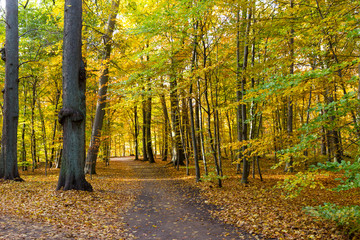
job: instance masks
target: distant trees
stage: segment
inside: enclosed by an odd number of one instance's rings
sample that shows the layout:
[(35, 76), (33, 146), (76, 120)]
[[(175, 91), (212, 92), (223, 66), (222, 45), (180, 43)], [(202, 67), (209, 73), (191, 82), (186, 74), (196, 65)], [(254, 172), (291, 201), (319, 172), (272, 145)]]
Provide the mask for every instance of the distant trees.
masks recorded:
[[(161, 141), (163, 149), (171, 139), (173, 163), (189, 161), (196, 169), (196, 176), (199, 181), (198, 165), (213, 172), (218, 179), (222, 178), (221, 161), (229, 158), (240, 167), (243, 183), (247, 183), (252, 168), (253, 177), (262, 155), (274, 157), (276, 164), (291, 172), (299, 166), (305, 166), (311, 161), (340, 161), (344, 156), (344, 148), (354, 156), (358, 150), (354, 143), (358, 137), (357, 105), (354, 90), (358, 81), (353, 81), (356, 70), (358, 47), (353, 40), (356, 36), (356, 20), (358, 4), (351, 1), (334, 2), (316, 1), (312, 7), (295, 0), (281, 2), (244, 0), (238, 2), (224, 1), (181, 1), (181, 5), (170, 1), (158, 1), (156, 5), (150, 2), (145, 9), (140, 5), (128, 6), (129, 17), (135, 25), (133, 32), (139, 42), (150, 42), (149, 48), (140, 51), (132, 50), (135, 57), (151, 53), (151, 63), (142, 68), (135, 64), (129, 73), (122, 75), (132, 78), (147, 74), (152, 76), (153, 100), (164, 117), (169, 109), (172, 137), (165, 136)], [(165, 132), (169, 129), (165, 117), (161, 120), (153, 119), (154, 123)], [(151, 19), (144, 16), (149, 12), (153, 13)], [(164, 90), (168, 95), (164, 100)], [(326, 155), (318, 157), (318, 152)], [(200, 155), (203, 161), (199, 162)], [(232, 139), (237, 135), (237, 140)]]

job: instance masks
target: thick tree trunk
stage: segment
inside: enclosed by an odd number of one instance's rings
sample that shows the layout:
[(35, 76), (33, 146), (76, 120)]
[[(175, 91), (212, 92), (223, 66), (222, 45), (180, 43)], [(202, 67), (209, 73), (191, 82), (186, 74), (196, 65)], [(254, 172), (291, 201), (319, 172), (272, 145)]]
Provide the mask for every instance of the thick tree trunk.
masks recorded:
[(18, 69), (19, 65), (19, 52), (18, 48), (19, 46), (18, 23), (18, 0), (6, 0), (6, 32), (5, 55), (6, 60), (5, 67), (5, 82), (4, 91), (3, 120), (3, 125), (0, 162), (0, 177), (5, 179), (14, 180), (22, 180), (19, 175), (17, 163), (17, 133), (19, 113), (18, 85), (19, 77), (19, 73)]
[(109, 68), (108, 64), (110, 57), (112, 46), (112, 38), (115, 27), (116, 19), (119, 7), (119, 0), (112, 0), (112, 12), (109, 17), (108, 21), (108, 25), (106, 33), (103, 37), (104, 42), (104, 46), (103, 65), (103, 69), (99, 81), (99, 85), (98, 98), (93, 126), (92, 131), (90, 143), (86, 160), (85, 173), (96, 174), (96, 163), (97, 157), (99, 150), (99, 144), (101, 133), (105, 112), (106, 102), (107, 86), (109, 79)]
[(82, 0), (65, 0), (64, 30), (63, 51), (63, 107), (59, 113), (59, 121), (63, 128), (63, 149), (60, 173), (57, 188), (57, 190), (81, 190), (92, 191), (92, 186), (86, 181), (84, 172), (85, 156), (85, 121), (86, 113), (85, 98), (86, 80), (85, 65), (81, 58), (81, 40), (82, 18)]

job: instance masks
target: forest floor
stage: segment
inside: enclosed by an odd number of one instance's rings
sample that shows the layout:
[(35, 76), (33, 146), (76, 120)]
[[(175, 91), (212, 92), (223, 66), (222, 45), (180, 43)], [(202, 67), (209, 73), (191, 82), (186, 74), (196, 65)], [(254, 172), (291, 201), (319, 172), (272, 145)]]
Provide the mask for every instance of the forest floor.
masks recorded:
[(132, 206), (140, 189), (140, 182), (134, 179), (132, 169), (122, 162), (112, 162), (109, 168), (103, 162), (99, 162), (97, 166), (97, 175), (87, 176), (87, 180), (91, 183), (94, 188), (94, 192), (74, 191), (55, 191), (59, 173), (59, 169), (49, 169), (46, 177), (43, 168), (19, 172), (21, 176), (25, 181), (21, 182), (6, 181), (0, 182), (0, 239), (122, 239), (130, 239), (131, 235), (126, 233), (124, 221), (125, 212)]
[(59, 169), (49, 169), (46, 177), (42, 168), (26, 171), (20, 173), (25, 182), (0, 181), (0, 239), (130, 239), (179, 239), (220, 239), (259, 239), (259, 237), (248, 234), (230, 224), (224, 223), (212, 217), (210, 212), (216, 210), (217, 206), (207, 203), (207, 200), (201, 197), (198, 188), (192, 187), (183, 180), (189, 177), (176, 177), (176, 172), (172, 166), (158, 160), (156, 164), (140, 161), (134, 161), (133, 157), (113, 158), (107, 168), (102, 161), (97, 164), (97, 175), (87, 176), (87, 180), (92, 184), (95, 192), (71, 191), (55, 191)]
[(173, 178), (169, 176), (169, 171), (163, 166), (161, 167), (157, 164), (150, 164), (147, 162), (136, 161), (125, 159), (120, 159), (126, 161), (133, 170), (134, 174), (141, 183), (141, 189), (140, 193), (136, 198), (135, 204), (127, 213), (125, 219), (131, 234), (138, 239), (153, 239), (166, 240), (171, 239), (175, 240), (186, 239), (192, 240), (197, 239), (219, 240), (224, 239), (259, 239), (249, 234), (247, 234), (232, 225), (223, 223), (210, 216), (210, 212), (216, 209), (215, 205), (209, 205), (205, 199), (200, 197), (199, 190), (188, 185), (180, 178)]
[[(253, 234), (258, 234), (268, 239), (360, 239), (359, 232), (354, 232), (350, 237), (346, 228), (337, 226), (335, 222), (313, 217), (305, 213), (304, 208), (308, 206), (318, 206), (328, 202), (342, 206), (355, 205), (360, 205), (360, 193), (359, 189), (338, 192), (333, 190), (339, 182), (335, 180), (343, 177), (338, 174), (326, 173), (320, 174), (315, 177), (317, 184), (312, 180), (309, 181), (314, 184), (310, 187), (302, 187), (305, 179), (301, 179), (296, 188), (292, 189), (292, 194), (299, 192), (297, 197), (289, 198), (287, 193), (281, 185), (284, 179), (292, 179), (296, 173), (300, 174), (303, 169), (297, 166), (294, 173), (284, 173), (283, 168), (273, 169), (274, 161), (271, 157), (261, 159), (262, 179), (261, 181), (258, 174), (250, 175), (248, 184), (240, 184), (241, 174), (236, 174), (236, 166), (226, 159), (223, 159), (223, 170), (225, 178), (222, 182), (222, 187), (218, 188), (218, 182), (215, 176), (215, 168), (209, 165), (209, 178), (203, 177), (203, 182), (196, 183), (194, 177), (186, 179), (186, 182), (191, 186), (199, 188), (201, 196), (207, 199), (209, 203), (219, 206), (221, 208), (211, 212), (212, 215), (226, 223), (232, 224)], [(186, 169), (183, 167), (176, 171), (171, 171), (176, 176), (182, 176), (186, 175)], [(194, 176), (194, 168), (189, 168), (190, 175)], [(203, 165), (200, 170), (203, 171)]]
[[(228, 177), (223, 182), (223, 187), (219, 189), (215, 178), (195, 184), (194, 169), (190, 168), (190, 176), (186, 176), (186, 169), (182, 167), (177, 171), (171, 164), (158, 160), (154, 165), (141, 161), (134, 161), (133, 157), (112, 159), (108, 167), (102, 162), (98, 162), (96, 175), (86, 177), (92, 185), (95, 192), (71, 191), (55, 191), (59, 169), (49, 169), (46, 177), (43, 168), (19, 172), (25, 182), (16, 182), (6, 181), (0, 182), (0, 239), (204, 239), (255, 239), (259, 238), (270, 239), (348, 239), (347, 235), (333, 223), (317, 219), (304, 213), (303, 207), (320, 205), (325, 202), (332, 202), (342, 205), (360, 205), (359, 190), (347, 191), (340, 193), (326, 190), (335, 186), (334, 176), (323, 176), (322, 187), (304, 191), (298, 198), (284, 199), (282, 189), (275, 188), (279, 180), (289, 176), (280, 171), (271, 170), (269, 166), (263, 165), (263, 181), (251, 178), (248, 185), (240, 184), (240, 176), (236, 174), (234, 165), (224, 162), (223, 168)], [(211, 173), (213, 168), (209, 167)]]

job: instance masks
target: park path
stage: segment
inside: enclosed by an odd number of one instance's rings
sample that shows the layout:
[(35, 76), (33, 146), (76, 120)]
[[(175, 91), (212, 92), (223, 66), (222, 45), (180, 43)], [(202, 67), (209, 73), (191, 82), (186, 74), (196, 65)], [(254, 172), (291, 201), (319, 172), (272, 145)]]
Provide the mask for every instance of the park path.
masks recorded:
[(42, 223), (38, 223), (23, 219), (13, 216), (0, 216), (0, 240), (12, 240), (35, 239), (55, 239), (59, 240), (64, 239), (73, 239), (76, 237), (71, 232), (63, 229), (60, 229), (55, 226), (48, 224)]
[(245, 233), (231, 225), (222, 223), (211, 217), (209, 210), (214, 210), (215, 206), (207, 204), (200, 196), (197, 190), (189, 187), (180, 179), (171, 179), (166, 173), (166, 168), (160, 167), (156, 164), (150, 164), (147, 162), (137, 161), (127, 158), (120, 158), (116, 160), (123, 161), (130, 165), (134, 172), (134, 178), (137, 178), (141, 183), (141, 189), (135, 201), (134, 205), (127, 213), (125, 217), (125, 222), (127, 225), (127, 232), (136, 239), (157, 240), (179, 240), (183, 239), (196, 240), (246, 239), (257, 239), (256, 237)]

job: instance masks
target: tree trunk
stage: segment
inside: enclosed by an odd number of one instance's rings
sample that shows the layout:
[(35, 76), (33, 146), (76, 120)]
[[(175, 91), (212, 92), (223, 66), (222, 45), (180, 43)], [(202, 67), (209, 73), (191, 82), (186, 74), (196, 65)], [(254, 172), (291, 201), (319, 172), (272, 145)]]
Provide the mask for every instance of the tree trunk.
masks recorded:
[[(340, 163), (342, 161), (343, 155), (343, 151), (341, 141), (341, 137), (340, 130), (336, 130), (332, 129), (328, 131), (328, 140), (330, 144), (329, 144), (328, 148), (329, 153), (333, 152), (333, 161), (336, 162)], [(328, 45), (328, 49), (330, 50), (332, 57), (336, 64), (340, 64), (339, 60), (336, 53), (336, 48), (334, 48), (333, 43), (331, 40), (331, 37), (329, 33), (325, 30), (323, 30), (324, 35), (327, 36)], [(335, 101), (336, 101), (336, 97), (334, 98), (330, 92), (330, 95), (327, 91), (326, 95), (329, 96), (325, 98), (327, 98), (327, 103), (329, 104)], [(317, 9), (322, 20), (323, 18), (324, 20), (324, 16), (319, 4), (319, 0), (316, 0)], [(355, 131), (357, 131), (357, 119), (354, 112), (351, 109), (351, 115), (353, 119), (355, 126)], [(342, 72), (340, 68), (338, 71), (338, 75), (342, 80)], [(331, 116), (330, 117), (330, 121), (335, 122), (335, 116), (333, 115)], [(335, 96), (336, 96), (336, 86), (335, 84), (333, 92)], [(346, 94), (346, 90), (344, 86), (343, 88), (344, 94)], [(330, 147), (333, 149), (329, 149)], [(330, 158), (330, 153), (329, 156)]]
[[(287, 132), (289, 140), (290, 140), (289, 146), (290, 148), (292, 144), (291, 141), (293, 133), (293, 102), (291, 98), (292, 97), (288, 97), (288, 104), (287, 113), (288, 111), (287, 120)], [(289, 41), (290, 49), (290, 54), (291, 62), (289, 71), (290, 75), (294, 75), (294, 30), (295, 29), (291, 28), (290, 33), (290, 43)], [(286, 162), (285, 171), (286, 172), (293, 172), (293, 159), (290, 155), (290, 159)], [(293, 2), (294, 1), (290, 0), (290, 8), (293, 8)]]
[(26, 112), (27, 106), (27, 87), (25, 84), (24, 89), (24, 103), (23, 108), (24, 106), (23, 113), (24, 121), (22, 125), (22, 135), (21, 150), (21, 154), (22, 170), (25, 171), (27, 170), (26, 159), (26, 152), (25, 135), (26, 125), (25, 121), (26, 117), (27, 110)]
[(199, 79), (197, 79), (197, 84), (198, 92), (197, 90), (198, 100), (198, 105), (197, 103), (198, 109), (198, 116), (199, 127), (198, 132), (199, 130), (200, 144), (201, 150), (203, 163), (204, 167), (204, 172), (205, 176), (208, 176), (207, 160), (206, 159), (205, 145), (203, 129), (202, 112), (202, 106), (200, 96), (201, 88)]
[[(152, 147), (151, 128), (151, 117), (152, 103), (152, 99), (150, 95), (149, 95), (146, 100), (146, 110), (145, 114), (146, 120), (146, 126), (145, 124), (146, 130), (146, 148), (147, 158), (150, 163), (155, 163), (153, 151)], [(149, 88), (149, 92), (151, 89), (152, 88)], [(150, 80), (149, 78), (149, 82), (150, 84)]]
[(166, 104), (165, 96), (163, 93), (160, 97), (161, 102), (164, 116), (164, 126), (165, 130), (164, 137), (164, 148), (163, 152), (162, 161), (167, 161), (168, 155), (168, 139), (170, 127), (170, 123), (169, 119), (168, 112)]
[[(57, 123), (58, 122), (55, 118), (53, 126), (52, 142), (51, 145), (52, 146), (51, 149), (50, 164), (50, 168), (54, 160), (55, 154), (55, 145), (54, 147), (56, 135)], [(60, 99), (60, 89), (58, 89), (58, 84), (56, 84), (57, 90), (55, 102), (55, 114), (57, 115), (59, 101)]]
[[(232, 130), (232, 121), (230, 119), (229, 111), (226, 111), (226, 115), (228, 128), (229, 138), (229, 143), (231, 144), (233, 143)], [(232, 163), (234, 161), (234, 157), (233, 150), (232, 146), (230, 144), (230, 158)]]
[(103, 67), (99, 81), (99, 85), (98, 98), (96, 109), (94, 122), (92, 130), (91, 138), (87, 156), (86, 160), (85, 173), (96, 174), (96, 162), (97, 156), (99, 149), (99, 143), (101, 135), (101, 131), (103, 123), (105, 112), (106, 102), (107, 86), (109, 79), (109, 66), (108, 64), (110, 57), (112, 46), (112, 38), (115, 27), (116, 19), (119, 7), (119, 0), (112, 0), (112, 11), (110, 15), (108, 20), (108, 24), (106, 33), (103, 37), (104, 43), (104, 54), (102, 59)]
[(110, 158), (110, 151), (111, 145), (110, 147), (111, 139), (111, 131), (110, 126), (111, 128), (110, 121), (110, 114), (108, 110), (107, 112), (105, 122), (104, 131), (105, 139), (101, 142), (103, 142), (103, 161), (104, 161), (106, 166), (109, 166)]
[(177, 89), (177, 77), (175, 73), (174, 64), (174, 59), (171, 59), (172, 62), (171, 65), (170, 88), (170, 97), (171, 109), (172, 131), (172, 139), (173, 144), (172, 149), (172, 161), (174, 165), (174, 166), (179, 165), (185, 166), (184, 161), (185, 157), (182, 142), (181, 144), (180, 128), (179, 107), (179, 103)]
[[(223, 177), (222, 164), (221, 146), (220, 133), (220, 127), (219, 112), (218, 107), (219, 109), (218, 98), (218, 89), (219, 85), (218, 78), (216, 75), (216, 86), (215, 95), (216, 100), (214, 114), (215, 135), (215, 140), (217, 148), (217, 152), (218, 156), (217, 157), (218, 163), (216, 164), (216, 168), (218, 177)], [(219, 187), (221, 187), (221, 183), (220, 182)]]
[(143, 119), (142, 130), (142, 137), (143, 155), (143, 161), (148, 161), (147, 146), (147, 136), (146, 138), (147, 130), (147, 124), (146, 107), (146, 102), (144, 99), (142, 102), (142, 115)]
[[(204, 80), (204, 84), (205, 88), (204, 93), (204, 97), (206, 102), (207, 122), (208, 128), (208, 132), (211, 150), (214, 160), (215, 166), (217, 173), (218, 178), (220, 174), (218, 163), (217, 150), (215, 147), (214, 140), (211, 128), (211, 109), (208, 94), (209, 83), (208, 82), (209, 80), (206, 72), (205, 71)], [(207, 66), (207, 49), (205, 41), (206, 40), (202, 40), (203, 46), (203, 68), (205, 69)], [(222, 182), (221, 178), (219, 178), (218, 179), (218, 186), (222, 188)], [(211, 92), (211, 87), (210, 90)]]
[[(193, 91), (193, 78), (190, 78), (189, 100), (190, 119), (191, 135), (192, 141), (193, 153), (195, 168), (196, 182), (200, 182), (200, 172), (199, 161), (198, 152), (197, 137), (194, 116), (193, 95), (192, 97)], [(191, 63), (192, 67), (191, 68), (192, 73), (195, 69), (196, 71), (197, 51), (197, 36), (195, 33), (193, 45), (193, 53)], [(196, 33), (198, 26), (198, 20), (194, 25), (194, 32)]]
[(138, 119), (137, 106), (135, 106), (134, 109), (134, 129), (135, 133), (134, 131), (135, 145), (135, 160), (139, 160), (139, 156), (138, 141), (138, 134), (139, 136), (138, 129)]
[(36, 145), (35, 126), (35, 112), (36, 94), (37, 80), (35, 76), (34, 82), (32, 84), (32, 91), (31, 110), (31, 147), (32, 165), (32, 173), (37, 167), (37, 162), (36, 164), (37, 158), (37, 152), (36, 148), (37, 144)]
[(82, 8), (82, 0), (65, 0), (64, 28), (63, 53), (63, 107), (59, 113), (59, 121), (63, 128), (63, 149), (60, 173), (57, 188), (57, 190), (81, 190), (92, 191), (92, 186), (86, 181), (84, 172), (85, 158), (85, 124), (86, 110), (85, 101), (86, 79), (85, 64), (82, 60), (81, 51)]
[[(244, 48), (244, 52), (243, 65), (242, 70), (245, 71), (247, 67), (248, 61), (249, 48), (248, 43), (248, 37), (250, 29), (251, 21), (252, 10), (251, 7), (247, 9), (248, 13), (247, 18), (247, 24), (245, 33)], [(247, 121), (246, 104), (241, 104), (241, 111), (242, 133), (242, 140), (245, 141), (247, 140), (247, 133), (248, 135), (247, 128), (248, 126)], [(243, 157), (243, 170), (242, 174), (241, 183), (247, 183), (250, 169), (249, 163), (247, 159)], [(244, 100), (246, 83), (246, 77), (244, 76), (242, 77), (241, 86), (241, 100)], [(244, 145), (242, 151), (245, 151), (246, 147)]]
[(44, 117), (41, 107), (40, 103), (41, 102), (37, 101), (38, 109), (40, 117), (41, 122), (42, 136), (43, 144), (44, 148), (45, 160), (45, 176), (47, 176), (48, 160), (47, 144), (47, 140), (46, 129)]
[(3, 92), (4, 92), (3, 119), (3, 125), (0, 162), (0, 177), (5, 179), (21, 181), (22, 180), (19, 175), (17, 163), (17, 133), (19, 113), (18, 85), (19, 77), (19, 54), (18, 15), (18, 0), (6, 0), (6, 20), (5, 18), (6, 26), (5, 61), (5, 84)]
[[(237, 10), (237, 26), (236, 47), (236, 95), (236, 99), (238, 103), (240, 102), (242, 98), (241, 93), (241, 83), (242, 85), (241, 76), (241, 57), (240, 36), (240, 31), (244, 29), (243, 25), (240, 29), (240, 10)], [(240, 104), (238, 104), (236, 113), (237, 133), (237, 141), (240, 142), (243, 140), (242, 137), (242, 120), (241, 109), (242, 109)], [(240, 149), (238, 149), (237, 154), (238, 161), (242, 158), (242, 154)], [(236, 172), (240, 174), (240, 162), (237, 162), (236, 168)], [(244, 9), (243, 12), (242, 17), (245, 18), (246, 16), (246, 12)]]

